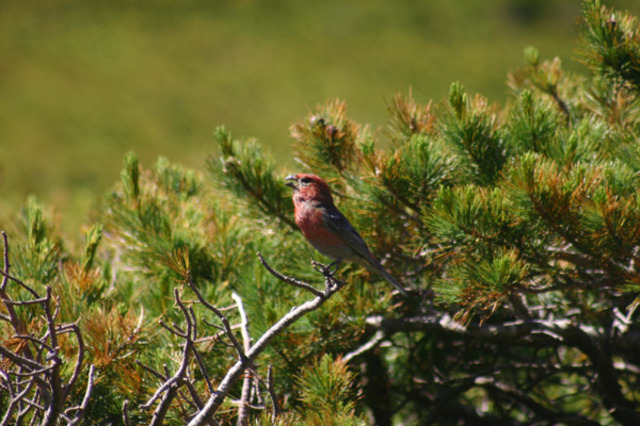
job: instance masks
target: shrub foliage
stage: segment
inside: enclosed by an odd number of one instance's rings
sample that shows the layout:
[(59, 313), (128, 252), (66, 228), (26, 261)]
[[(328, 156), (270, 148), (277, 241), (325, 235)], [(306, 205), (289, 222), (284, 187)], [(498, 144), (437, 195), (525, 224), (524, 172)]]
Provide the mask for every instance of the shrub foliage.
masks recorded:
[[(564, 73), (560, 59), (542, 60), (535, 48), (526, 48), (524, 65), (507, 76), (511, 95), (506, 106), (494, 105), (455, 82), (444, 102), (421, 104), (410, 96), (396, 95), (388, 104), (390, 123), (384, 132), (374, 132), (348, 118), (346, 104), (335, 99), (292, 126), (298, 171), (317, 173), (330, 183), (338, 204), (384, 264), (411, 292), (405, 299), (383, 281), (350, 263), (341, 267), (334, 276), (309, 260), (326, 261), (311, 249), (296, 228), (284, 172), (256, 140), (239, 140), (222, 127), (215, 134), (220, 149), (208, 159), (205, 172), (187, 170), (161, 158), (153, 168), (142, 168), (134, 154), (127, 156), (121, 180), (103, 202), (97, 224), (86, 231), (84, 247), (75, 247), (56, 231), (55, 222), (34, 199), (14, 222), (5, 224), (0, 313), (0, 403), (3, 425), (28, 421), (57, 423), (249, 424), (374, 424), (525, 423), (640, 424), (640, 329), (636, 315), (640, 286), (640, 28), (637, 17), (585, 1), (580, 32), (580, 54), (590, 73), (586, 76)], [(272, 334), (274, 325), (287, 318), (283, 328)]]

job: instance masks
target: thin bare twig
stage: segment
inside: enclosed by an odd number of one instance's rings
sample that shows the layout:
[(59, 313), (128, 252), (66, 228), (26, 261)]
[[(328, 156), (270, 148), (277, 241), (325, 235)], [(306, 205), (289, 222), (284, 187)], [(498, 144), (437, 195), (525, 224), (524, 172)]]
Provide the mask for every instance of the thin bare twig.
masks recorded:
[(192, 320), (186, 308), (180, 299), (179, 293), (178, 289), (174, 289), (174, 295), (176, 303), (182, 311), (187, 323), (187, 330), (184, 334), (186, 340), (183, 351), (182, 361), (177, 371), (172, 377), (168, 379), (161, 385), (147, 402), (140, 407), (146, 409), (150, 408), (159, 397), (163, 396), (160, 403), (154, 412), (151, 424), (161, 424), (167, 411), (169, 406), (176, 395), (179, 387), (185, 375), (187, 370), (193, 343), (192, 336)]
[(53, 348), (44, 341), (42, 339), (26, 334), (17, 334), (12, 337), (25, 340), (29, 340), (35, 344), (43, 347), (49, 351), (53, 351)]
[[(68, 324), (67, 327), (75, 334), (78, 345), (78, 353), (76, 363), (71, 377), (68, 382), (64, 387), (65, 394), (65, 398), (70, 393), (71, 389), (74, 385), (80, 374), (84, 359), (84, 355), (85, 349), (83, 337), (77, 324)], [(89, 373), (93, 375), (93, 365), (91, 365)], [(91, 380), (93, 379), (91, 376)]]
[(0, 291), (4, 292), (5, 289), (8, 282), (9, 272), (10, 267), (9, 258), (9, 250), (8, 239), (5, 231), (2, 231), (2, 236), (4, 245), (3, 256), (4, 261), (3, 270), (3, 277), (2, 281), (0, 285)]
[(0, 354), (11, 360), (14, 364), (23, 366), (27, 367), (31, 369), (38, 370), (45, 368), (43, 365), (33, 360), (19, 355), (7, 349), (0, 345)]
[(67, 395), (63, 388), (63, 384), (61, 379), (60, 372), (62, 361), (59, 356), (58, 349), (57, 333), (54, 320), (54, 316), (51, 311), (51, 305), (52, 291), (50, 286), (46, 286), (46, 299), (43, 303), (48, 330), (50, 345), (54, 350), (49, 352), (48, 357), (51, 361), (54, 368), (48, 375), (51, 389), (51, 393), (48, 395), (47, 407), (43, 424), (50, 425), (55, 425), (62, 411), (65, 399)]
[(277, 419), (280, 413), (280, 409), (277, 395), (275, 391), (273, 377), (273, 369), (272, 365), (269, 365), (267, 375), (267, 387), (270, 397), (272, 401), (272, 413), (271, 418), (272, 424), (275, 424)]
[(9, 280), (13, 281), (25, 289), (29, 292), (36, 298), (40, 297), (32, 288), (17, 278), (10, 275), (9, 249), (8, 238), (5, 231), (2, 231), (3, 242), (4, 244), (3, 254), (4, 264), (3, 269), (0, 269), (0, 274), (3, 276), (2, 283), (0, 283), (0, 297), (4, 297), (2, 295), (5, 290)]
[[(193, 338), (194, 343), (193, 352), (194, 356), (207, 385), (209, 392), (214, 392), (214, 389), (205, 367), (204, 363), (200, 354), (195, 348), (195, 344), (199, 342), (196, 334), (194, 329), (194, 334)], [(195, 315), (192, 308), (190, 306), (189, 310), (195, 324)]]
[(70, 425), (74, 425), (80, 423), (83, 419), (87, 409), (92, 391), (93, 390), (94, 376), (95, 369), (92, 364), (89, 368), (86, 391), (80, 406), (71, 408), (65, 411), (65, 415), (69, 415), (69, 411), (73, 411), (78, 410), (75, 416), (69, 423)]
[(166, 376), (149, 366), (143, 363), (139, 360), (137, 360), (134, 362), (148, 372), (157, 377), (161, 380), (163, 381), (167, 380), (167, 376)]
[(230, 339), (240, 358), (244, 358), (245, 356), (243, 348), (233, 333), (232, 328), (228, 320), (224, 314), (217, 308), (211, 304), (204, 298), (199, 290), (191, 278), (191, 274), (188, 272), (187, 282), (192, 290), (196, 295), (201, 304), (202, 304), (208, 309), (212, 311), (220, 319), (223, 324), (225, 333)]
[(129, 401), (127, 398), (123, 403), (122, 411), (123, 419), (123, 424), (126, 426), (131, 426), (131, 422), (129, 416), (128, 410), (129, 408)]
[(299, 280), (295, 278), (285, 276), (278, 272), (269, 265), (264, 259), (262, 255), (258, 251), (257, 255), (261, 263), (265, 268), (269, 272), (274, 276), (282, 281), (295, 286), (301, 288), (310, 292), (316, 296), (320, 296), (324, 293), (309, 284)]

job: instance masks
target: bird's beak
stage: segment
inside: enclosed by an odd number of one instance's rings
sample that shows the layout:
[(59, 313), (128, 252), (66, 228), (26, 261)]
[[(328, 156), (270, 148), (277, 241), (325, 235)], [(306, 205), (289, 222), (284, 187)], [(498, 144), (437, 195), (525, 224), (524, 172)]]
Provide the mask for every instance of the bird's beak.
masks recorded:
[(285, 185), (295, 189), (297, 188), (297, 179), (295, 175), (290, 175), (285, 178), (285, 181), (291, 181), (286, 183), (285, 184)]

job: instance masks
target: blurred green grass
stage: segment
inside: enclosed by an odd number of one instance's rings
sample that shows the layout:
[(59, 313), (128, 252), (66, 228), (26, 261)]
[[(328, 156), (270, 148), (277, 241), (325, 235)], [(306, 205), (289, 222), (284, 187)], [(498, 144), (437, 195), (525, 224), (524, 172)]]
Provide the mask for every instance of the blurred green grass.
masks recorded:
[[(32, 193), (56, 208), (69, 231), (85, 220), (90, 206), (117, 181), (125, 153), (133, 149), (147, 166), (161, 155), (175, 162), (202, 170), (205, 157), (214, 150), (212, 132), (221, 123), (237, 135), (256, 137), (286, 165), (291, 159), (288, 127), (321, 102), (338, 97), (347, 100), (352, 118), (377, 128), (386, 125), (386, 103), (394, 93), (411, 91), (420, 103), (444, 98), (452, 81), (459, 81), (471, 92), (479, 92), (496, 102), (505, 102), (507, 72), (522, 63), (522, 50), (529, 45), (537, 46), (543, 58), (559, 56), (567, 70), (583, 70), (576, 60), (576, 25), (580, 9), (579, 0), (399, 1), (250, 1), (188, 0), (184, 1), (4, 0), (0, 5), (0, 164), (1, 215), (8, 215)], [(605, 3), (638, 13), (637, 0), (619, 0)]]

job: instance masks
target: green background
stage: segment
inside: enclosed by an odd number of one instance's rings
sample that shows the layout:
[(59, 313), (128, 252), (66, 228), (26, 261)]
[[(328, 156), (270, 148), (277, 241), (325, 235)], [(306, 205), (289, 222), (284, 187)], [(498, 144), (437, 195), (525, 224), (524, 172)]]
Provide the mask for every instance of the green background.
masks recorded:
[[(223, 123), (237, 136), (256, 137), (275, 154), (284, 168), (292, 168), (289, 129), (293, 122), (306, 116), (317, 104), (336, 97), (347, 100), (350, 116), (379, 130), (387, 120), (386, 104), (396, 92), (411, 93), (418, 102), (439, 101), (447, 94), (451, 81), (460, 81), (470, 93), (479, 92), (495, 103), (507, 101), (506, 73), (523, 63), (523, 48), (536, 45), (544, 60), (559, 55), (566, 70), (584, 71), (577, 59), (576, 27), (580, 9), (579, 0), (397, 1), (239, 1), (101, 1), (5, 0), (0, 3), (0, 213), (5, 217), (24, 203), (28, 194), (34, 194), (56, 209), (65, 228), (74, 229), (85, 220), (91, 207), (118, 179), (125, 152), (134, 151), (147, 166), (160, 156), (196, 169), (203, 169), (205, 158), (214, 151), (213, 130)], [(639, 13), (637, 0), (618, 0), (604, 3)]]

